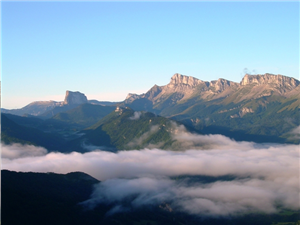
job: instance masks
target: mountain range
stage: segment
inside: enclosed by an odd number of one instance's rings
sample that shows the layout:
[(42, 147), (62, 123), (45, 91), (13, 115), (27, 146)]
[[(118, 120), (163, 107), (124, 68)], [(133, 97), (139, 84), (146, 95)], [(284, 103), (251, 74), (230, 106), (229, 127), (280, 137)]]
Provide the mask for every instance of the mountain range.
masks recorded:
[(287, 137), (289, 132), (294, 128), (299, 126), (299, 117), (300, 91), (299, 80), (281, 75), (266, 74), (262, 75), (252, 75), (246, 74), (240, 83), (237, 83), (223, 79), (219, 79), (211, 82), (203, 81), (196, 78), (179, 74), (172, 75), (170, 83), (164, 86), (160, 86), (154, 85), (147, 93), (140, 95), (130, 93), (122, 104), (136, 110), (146, 110), (181, 122), (205, 133), (219, 133), (234, 137), (236, 132), (242, 134), (242, 139), (247, 136), (263, 135), (263, 139), (257, 137), (254, 141), (273, 141), (277, 139), (281, 141), (280, 137)]
[[(259, 75), (245, 75), (239, 84), (222, 78), (209, 82), (176, 73), (172, 76), (170, 83), (164, 86), (155, 85), (142, 95), (130, 93), (123, 102), (106, 102), (88, 99), (83, 93), (67, 91), (64, 101), (59, 102), (49, 101), (31, 103), (23, 108), (10, 110), (1, 109), (1, 142), (8, 158), (4, 158), (4, 163), (22, 164), (29, 159), (29, 170), (34, 170), (33, 161), (37, 160), (39, 165), (44, 164), (67, 168), (74, 172), (64, 174), (27, 172), (1, 171), (2, 213), (1, 218), (2, 224), (135, 224), (139, 225), (182, 224), (225, 224), (229, 225), (244, 224), (276, 225), (299, 224), (299, 208), (287, 208), (279, 202), (275, 207), (278, 211), (260, 212), (258, 208), (251, 212), (251, 205), (259, 195), (273, 199), (272, 191), (281, 198), (285, 199), (285, 191), (293, 190), (293, 177), (287, 182), (282, 182), (280, 176), (272, 183), (267, 174), (276, 167), (275, 175), (279, 171), (294, 165), (285, 154), (285, 150), (293, 152), (289, 143), (300, 144), (299, 131), (300, 81), (286, 76), (269, 74)], [(169, 189), (164, 180), (164, 176), (168, 176), (168, 183), (176, 182), (175, 190), (180, 192), (190, 186), (187, 196), (194, 192), (195, 196), (186, 207), (193, 210), (196, 202), (207, 205), (212, 209), (214, 203), (204, 198), (207, 193), (213, 193), (217, 204), (220, 196), (228, 195), (246, 204), (250, 211), (213, 216), (198, 214), (191, 214), (176, 207), (175, 197), (173, 209), (158, 188)], [(133, 174), (133, 179), (114, 179), (100, 180), (76, 170), (90, 164), (101, 165), (89, 171), (113, 173), (139, 170), (146, 175), (140, 178), (147, 183), (138, 183)], [(246, 156), (245, 167), (250, 169), (245, 176), (234, 175), (236, 171), (230, 170), (230, 159), (243, 159), (242, 153), (247, 152), (259, 168), (267, 168), (268, 173), (263, 173), (255, 167), (253, 172)], [(166, 164), (170, 157), (174, 159), (166, 167), (167, 171), (179, 171), (183, 168), (190, 168), (200, 165), (199, 173), (182, 173), (182, 175), (159, 175), (160, 166)], [(117, 195), (128, 192), (127, 198), (114, 200), (112, 187), (116, 187)], [(219, 211), (232, 207), (235, 201), (229, 198), (228, 206), (220, 204), (221, 208), (213, 208)], [(233, 140), (260, 142), (285, 143), (285, 145), (263, 144), (244, 142), (236, 142)], [(154, 174), (148, 174), (146, 169), (151, 164), (156, 165)], [(150, 202), (135, 209), (134, 204), (141, 200)], [(217, 151), (219, 155), (228, 151), (228, 155), (221, 159), (215, 156)], [(274, 150), (274, 146), (283, 146), (279, 155)], [(91, 198), (96, 195), (105, 196), (103, 201)], [(152, 178), (157, 174), (161, 180), (156, 184)], [(227, 171), (224, 176), (215, 172), (220, 169)], [(68, 168), (68, 162), (75, 158), (76, 163)], [(204, 194), (198, 193), (192, 187), (200, 187)], [(222, 134), (234, 140), (218, 135), (202, 135), (205, 134)], [(239, 194), (239, 186), (247, 188)], [(268, 187), (260, 186), (260, 182), (266, 182)], [(41, 146), (46, 149), (40, 148), (35, 152), (35, 146)], [(146, 165), (144, 169), (139, 167), (138, 163)], [(95, 200), (95, 207), (88, 206)], [(141, 154), (150, 159), (150, 164)], [(80, 161), (86, 157), (91, 161)], [(211, 188), (216, 188), (213, 192), (207, 192)], [(134, 192), (144, 188), (145, 192)], [(151, 203), (152, 198), (160, 200)], [(255, 150), (255, 145), (260, 146), (259, 150)], [(229, 145), (223, 150), (221, 145)], [(182, 150), (192, 149), (187, 153)], [(214, 146), (221, 149), (210, 149)], [(203, 148), (207, 151), (196, 151)], [(243, 151), (243, 147), (251, 151)], [(278, 169), (277, 165), (285, 165)], [(132, 157), (138, 157), (137, 162)], [(112, 158), (118, 163), (113, 163)], [(282, 156), (285, 161), (281, 162)]]
[[(86, 144), (94, 146), (101, 146), (111, 150), (138, 148), (143, 148), (147, 146), (158, 146), (162, 148), (176, 148), (172, 136), (171, 128), (172, 124), (181, 125), (190, 131), (205, 134), (222, 134), (239, 141), (271, 142), (280, 143), (299, 143), (299, 139), (292, 139), (296, 135), (292, 132), (300, 125), (299, 111), (300, 99), (300, 81), (293, 78), (281, 75), (266, 74), (262, 75), (245, 75), (240, 83), (229, 81), (221, 78), (214, 81), (203, 81), (193, 77), (177, 74), (172, 75), (170, 83), (164, 86), (155, 85), (145, 93), (140, 95), (130, 93), (123, 102), (102, 102), (95, 100), (88, 100), (84, 94), (79, 92), (66, 91), (65, 99), (61, 102), (48, 101), (44, 102), (34, 102), (20, 109), (8, 110), (2, 109), (2, 142), (9, 143), (15, 141), (21, 143), (36, 143), (47, 148), (48, 144), (41, 144), (37, 137), (59, 138), (60, 148), (55, 145), (50, 148), (56, 147), (61, 151), (70, 151), (74, 150), (83, 151), (82, 145)], [(32, 133), (42, 133), (39, 135), (29, 135), (27, 129), (31, 129)], [(135, 117), (139, 119), (130, 119)]]

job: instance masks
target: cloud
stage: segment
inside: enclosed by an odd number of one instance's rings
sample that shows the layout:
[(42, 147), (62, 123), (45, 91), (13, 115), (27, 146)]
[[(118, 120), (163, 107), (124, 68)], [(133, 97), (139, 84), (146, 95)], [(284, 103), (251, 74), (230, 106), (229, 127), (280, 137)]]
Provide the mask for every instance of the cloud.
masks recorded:
[[(28, 171), (66, 173), (74, 171), (81, 171), (89, 174), (102, 181), (95, 188), (93, 195), (83, 203), (88, 208), (104, 202), (111, 205), (110, 214), (137, 208), (141, 206), (155, 206), (167, 204), (169, 208), (175, 211), (182, 211), (196, 215), (215, 216), (237, 215), (241, 213), (256, 212), (272, 213), (277, 211), (278, 206), (290, 209), (299, 210), (299, 145), (259, 144), (249, 142), (237, 142), (221, 135), (203, 135), (189, 134), (178, 128), (174, 134), (179, 141), (187, 146), (186, 151), (168, 151), (157, 149), (149, 149), (113, 152), (99, 151), (94, 151), (82, 154), (77, 152), (66, 154), (52, 152), (44, 155), (26, 154), (20, 158), (12, 157), (9, 151), (15, 151), (13, 146), (1, 146), (6, 152), (2, 160), (2, 168), (17, 171)], [(31, 152), (32, 146), (23, 146), (24, 152)], [(205, 176), (214, 177), (210, 180), (204, 180)], [(231, 179), (219, 179), (228, 175)]]
[(108, 151), (115, 152), (118, 150), (115, 148), (104, 146), (98, 146), (90, 144), (86, 144), (84, 141), (81, 145), (81, 147), (85, 149), (85, 150), (92, 151), (97, 150)]
[(13, 145), (1, 145), (1, 152), (2, 158), (10, 159), (14, 159), (28, 157), (39, 156), (43, 156), (47, 154), (47, 150), (46, 149), (42, 147), (38, 147), (31, 145), (11, 144)]
[(281, 183), (272, 182), (258, 179), (246, 179), (230, 181), (216, 182), (209, 184), (204, 184), (200, 182), (190, 184), (184, 180), (172, 180), (168, 178), (153, 178), (141, 177), (143, 178), (125, 179), (113, 179), (105, 181), (97, 185), (93, 194), (90, 199), (81, 204), (92, 208), (99, 204), (103, 204), (114, 205), (109, 214), (115, 213), (115, 209), (122, 210), (129, 210), (132, 208), (137, 209), (143, 206), (155, 205), (159, 205), (163, 203), (168, 203), (169, 209), (186, 212), (196, 215), (215, 216), (224, 216), (255, 212), (273, 213), (277, 211), (276, 204), (280, 203), (286, 207), (293, 209), (299, 209), (298, 200), (292, 197), (298, 194), (297, 189), (282, 187)]
[(225, 136), (221, 135), (204, 135), (194, 134), (187, 132), (187, 131), (183, 125), (178, 126), (175, 124), (173, 124), (172, 133), (173, 139), (177, 141), (176, 142), (177, 148), (184, 149), (201, 149), (205, 150), (214, 149), (240, 149), (238, 150), (246, 149), (250, 149), (254, 147), (252, 142), (237, 142)]
[(130, 147), (138, 146), (142, 144), (149, 136), (153, 134), (159, 130), (159, 125), (154, 125), (150, 127), (150, 130), (144, 133), (139, 137), (134, 139), (126, 145), (128, 145)]
[(291, 130), (288, 134), (290, 135), (288, 139), (292, 140), (296, 140), (296, 141), (300, 140), (300, 126), (297, 127)]
[(138, 120), (142, 114), (142, 112), (140, 111), (135, 111), (133, 116), (128, 118), (131, 120)]
[(253, 75), (257, 75), (257, 70), (253, 69), (255, 70), (252, 70), (252, 71), (247, 68), (244, 68), (243, 73), (246, 74)]

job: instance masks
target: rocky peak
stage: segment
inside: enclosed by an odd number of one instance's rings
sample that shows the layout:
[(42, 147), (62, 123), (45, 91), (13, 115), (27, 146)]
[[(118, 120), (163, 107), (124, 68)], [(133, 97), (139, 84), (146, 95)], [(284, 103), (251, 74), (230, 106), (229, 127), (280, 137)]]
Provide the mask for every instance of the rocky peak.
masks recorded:
[(128, 94), (125, 100), (132, 98), (136, 98), (140, 95), (133, 93), (128, 93)]
[(238, 83), (233, 82), (222, 78), (218, 78), (220, 79), (212, 81), (209, 84), (209, 86), (214, 88), (215, 90), (215, 91), (219, 92), (223, 91), (227, 88), (234, 85), (238, 85)]
[(145, 94), (145, 97), (149, 99), (150, 100), (154, 99), (160, 92), (161, 94), (161, 92), (163, 88), (159, 86), (155, 85)]
[(137, 95), (139, 94), (129, 93), (126, 98), (125, 101), (126, 105), (127, 104), (131, 103), (136, 100), (144, 97), (145, 95), (146, 94)]
[(203, 83), (204, 82), (196, 78), (189, 76), (182, 75), (178, 73), (175, 73), (171, 78), (171, 80), (169, 84), (170, 85), (172, 86), (182, 84), (188, 85), (192, 87), (196, 86), (201, 83)]
[(70, 91), (66, 91), (66, 95), (63, 103), (64, 105), (71, 104), (81, 104), (88, 103), (87, 97), (84, 94), (77, 91), (75, 92)]
[(242, 85), (255, 84), (259, 85), (264, 84), (275, 84), (279, 86), (291, 87), (294, 88), (298, 86), (300, 82), (297, 80), (293, 78), (284, 76), (282, 75), (276, 75), (267, 73), (263, 75), (251, 75), (247, 74), (245, 75), (240, 83)]

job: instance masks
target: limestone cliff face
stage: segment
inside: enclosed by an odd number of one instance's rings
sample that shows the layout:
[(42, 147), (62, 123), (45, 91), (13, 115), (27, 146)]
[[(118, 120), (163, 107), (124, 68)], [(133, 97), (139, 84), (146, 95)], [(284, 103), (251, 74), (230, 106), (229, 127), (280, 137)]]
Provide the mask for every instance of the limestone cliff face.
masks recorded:
[(182, 75), (178, 73), (175, 73), (171, 78), (171, 80), (169, 84), (168, 83), (168, 87), (174, 87), (178, 85), (187, 85), (191, 87), (194, 87), (204, 82), (196, 78), (189, 76)]
[(237, 86), (239, 83), (232, 82), (221, 78), (217, 80), (209, 82), (198, 79), (190, 76), (187, 76), (177, 73), (172, 76), (170, 81), (168, 85), (163, 86), (159, 86), (155, 85), (146, 93), (140, 95), (129, 93), (125, 100), (125, 103), (130, 103), (137, 99), (146, 98), (153, 102), (153, 103), (163, 101), (164, 98), (166, 98), (172, 94), (173, 96), (174, 103), (182, 100), (190, 98), (190, 97), (198, 94), (203, 96), (205, 98), (213, 96), (222, 92), (232, 86)]
[[(173, 104), (181, 101), (185, 101), (192, 97), (200, 98), (207, 101), (215, 99), (223, 98), (226, 104), (229, 102), (240, 102), (249, 99), (255, 99), (267, 96), (273, 95), (286, 96), (299, 86), (300, 82), (293, 78), (281, 75), (268, 74), (260, 75), (252, 75), (246, 74), (240, 83), (233, 82), (222, 78), (208, 82), (189, 76), (187, 76), (176, 73), (171, 78), (169, 84), (162, 86), (154, 86), (146, 93), (140, 95), (134, 94), (128, 94), (128, 95), (125, 101), (126, 104), (130, 103), (138, 99), (145, 98), (151, 101), (154, 105), (164, 101), (171, 96)], [(245, 112), (240, 113), (243, 115), (250, 112)]]
[(137, 95), (139, 94), (129, 93), (126, 98), (124, 102), (127, 104), (131, 103), (135, 100), (142, 98), (146, 97), (145, 96), (145, 94)]
[(240, 84), (244, 86), (250, 84), (262, 85), (263, 84), (275, 84), (279, 86), (286, 87), (294, 88), (299, 85), (299, 81), (293, 78), (281, 75), (276, 75), (267, 73), (263, 75), (251, 75), (247, 74), (245, 75), (240, 83)]
[(64, 105), (77, 104), (81, 104), (88, 103), (87, 97), (82, 93), (78, 92), (66, 91), (66, 93), (65, 98), (63, 103)]
[(285, 97), (289, 95), (289, 93), (299, 86), (300, 82), (294, 78), (281, 75), (276, 75), (267, 73), (263, 75), (252, 75), (246, 74), (240, 83), (239, 89), (243, 94), (235, 97), (234, 102), (242, 101), (248, 99), (255, 99), (259, 98), (273, 95), (274, 96), (281, 96)]
[(216, 92), (221, 92), (228, 88), (232, 86), (238, 86), (238, 84), (234, 82), (230, 81), (229, 81), (225, 79), (220, 78), (220, 79), (213, 81), (212, 80), (209, 84), (209, 87), (213, 88)]

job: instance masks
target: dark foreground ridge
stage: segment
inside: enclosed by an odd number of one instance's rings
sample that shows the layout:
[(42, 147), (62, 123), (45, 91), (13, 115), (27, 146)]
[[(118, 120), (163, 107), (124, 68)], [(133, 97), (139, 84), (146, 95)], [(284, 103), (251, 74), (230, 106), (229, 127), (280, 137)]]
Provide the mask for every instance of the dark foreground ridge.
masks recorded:
[[(185, 224), (194, 225), (198, 224), (211, 225), (235, 225), (240, 224), (247, 225), (251, 225), (255, 224), (260, 225), (299, 225), (299, 212), (285, 211), (281, 213), (268, 215), (262, 214), (249, 214), (236, 217), (215, 217), (205, 218), (200, 216), (192, 216), (182, 212), (169, 210), (167, 203), (162, 203), (159, 205), (132, 210), (118, 213), (108, 216), (107, 212), (114, 206), (102, 204), (91, 210), (88, 209), (79, 204), (89, 198), (93, 190), (93, 185), (100, 181), (82, 172), (75, 172), (66, 174), (21, 172), (16, 172), (5, 170), (1, 170), (2, 184), (2, 218), (1, 224), (28, 225), (48, 225), (52, 224), (63, 225), (80, 225), (84, 224), (95, 225), (127, 225), (131, 224), (144, 225), (178, 225)], [(209, 182), (216, 179), (207, 177), (195, 177), (196, 180), (203, 179)], [(233, 179), (230, 177), (223, 177), (219, 179)]]

